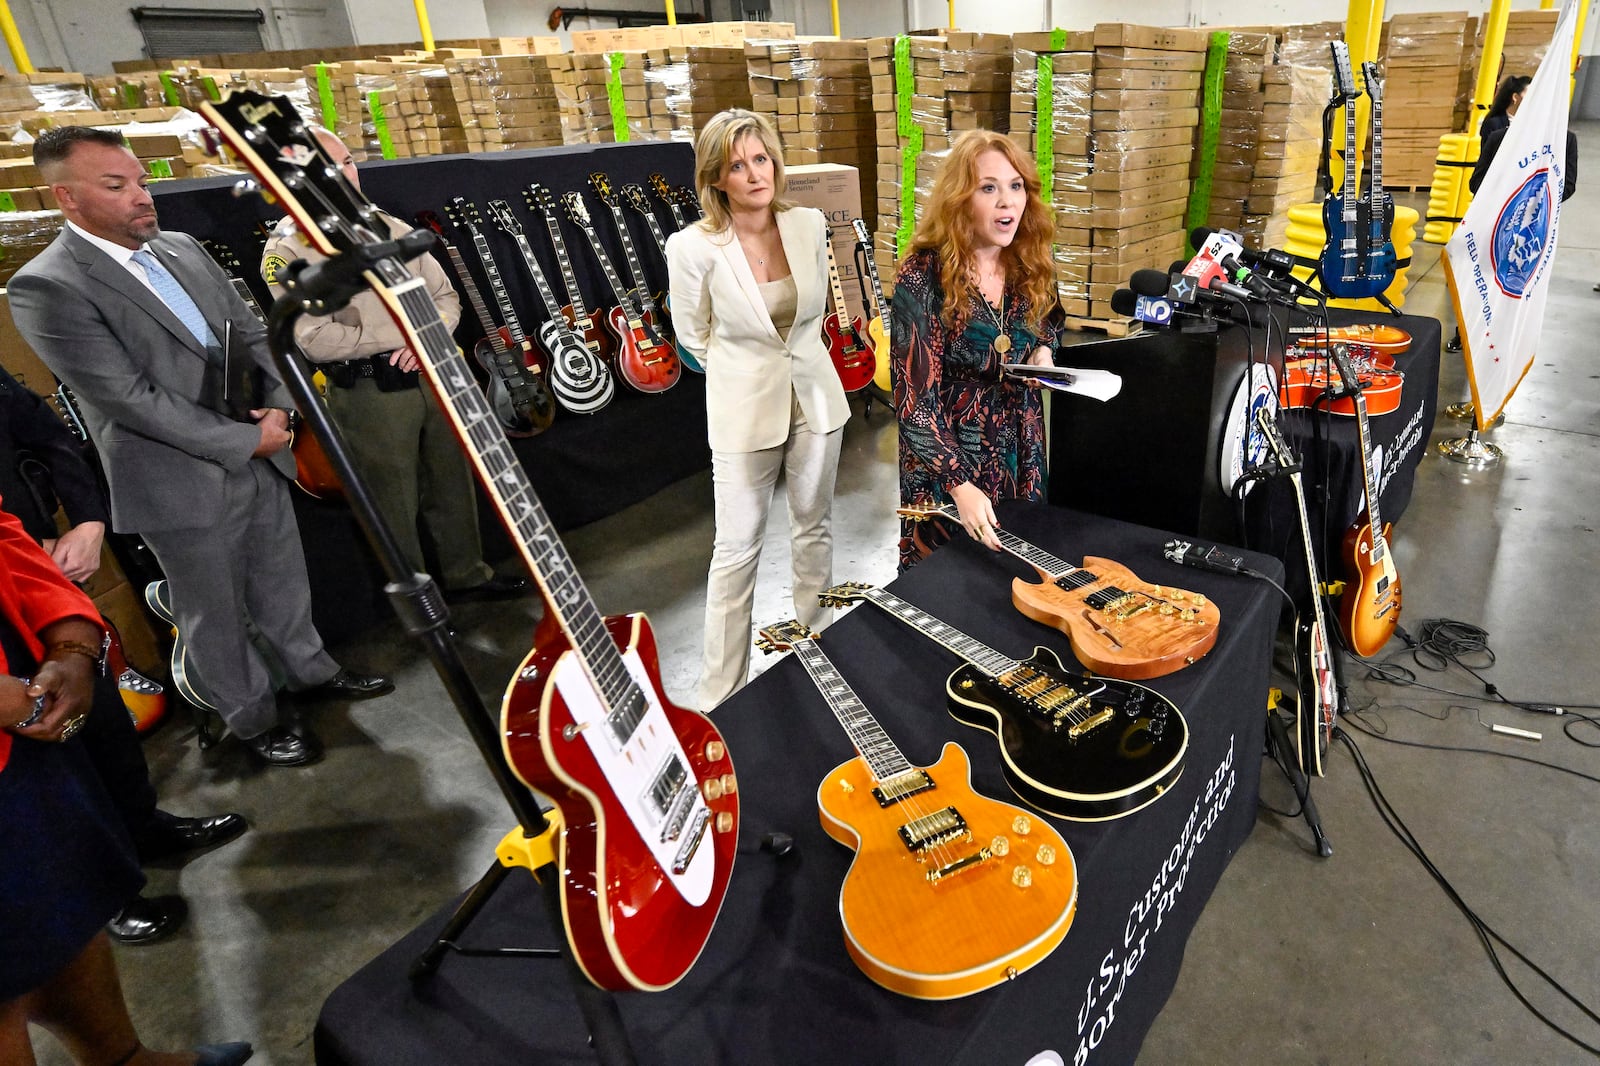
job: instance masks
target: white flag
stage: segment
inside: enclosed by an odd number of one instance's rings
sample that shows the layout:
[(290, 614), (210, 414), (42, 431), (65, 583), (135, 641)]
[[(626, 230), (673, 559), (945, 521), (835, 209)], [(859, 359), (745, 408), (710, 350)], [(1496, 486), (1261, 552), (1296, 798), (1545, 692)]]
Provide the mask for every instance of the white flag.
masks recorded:
[(1577, 5), (1567, 0), (1549, 47), (1462, 222), (1444, 250), (1445, 274), (1455, 305), (1478, 428), (1482, 431), (1498, 416), (1533, 363), (1540, 334), (1557, 231), (1565, 173), (1570, 78)]

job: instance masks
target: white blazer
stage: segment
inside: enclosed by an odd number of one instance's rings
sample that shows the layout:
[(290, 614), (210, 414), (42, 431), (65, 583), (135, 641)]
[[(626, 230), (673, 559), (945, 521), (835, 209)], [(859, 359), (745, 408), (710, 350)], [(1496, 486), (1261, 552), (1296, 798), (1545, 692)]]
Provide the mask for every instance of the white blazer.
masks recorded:
[(742, 247), (731, 231), (714, 235), (698, 224), (673, 234), (667, 243), (672, 319), (678, 342), (699, 358), (705, 368), (709, 443), (714, 452), (750, 452), (778, 446), (787, 441), (791, 419), (791, 395), (797, 398), (809, 427), (815, 432), (830, 432), (843, 426), (851, 412), (822, 335), (822, 319), (827, 307), (827, 223), (819, 210), (797, 207), (776, 214), (780, 238), (797, 286), (797, 311), (786, 342), (773, 325)]

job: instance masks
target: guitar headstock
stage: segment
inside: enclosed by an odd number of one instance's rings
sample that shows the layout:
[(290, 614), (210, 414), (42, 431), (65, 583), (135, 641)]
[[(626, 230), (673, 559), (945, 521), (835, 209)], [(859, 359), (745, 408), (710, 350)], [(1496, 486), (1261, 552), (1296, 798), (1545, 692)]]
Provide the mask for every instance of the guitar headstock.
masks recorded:
[(1277, 423), (1275, 413), (1267, 406), (1257, 407), (1255, 414), (1256, 427), (1261, 434), (1279, 467), (1287, 469), (1297, 466), (1297, 460), (1281, 432)]
[(481, 217), (477, 205), (473, 202), (460, 197), (455, 197), (443, 208), (446, 215), (454, 226), (476, 236), (481, 223)]
[(608, 207), (613, 207), (617, 206), (614, 190), (607, 175), (602, 172), (592, 172), (588, 179), (591, 186), (601, 201)]
[(1334, 364), (1341, 380), (1343, 391), (1347, 394), (1353, 394), (1359, 391), (1361, 387), (1357, 374), (1352, 364), (1348, 345), (1342, 342), (1336, 342), (1329, 345), (1328, 354)]
[(269, 97), (256, 91), (235, 89), (219, 101), (203, 101), (199, 109), (260, 183), (257, 187), (279, 203), (293, 217), (303, 238), (325, 256), (337, 255), (365, 244), (388, 240), (388, 231), (374, 206), (345, 179), (338, 166), (329, 158), (287, 96)]
[(1362, 68), (1365, 90), (1374, 106), (1381, 106), (1382, 81), (1377, 62), (1367, 61), (1362, 63)]
[(1340, 39), (1329, 42), (1333, 60), (1336, 96), (1340, 102), (1353, 102), (1361, 95), (1355, 86), (1347, 44)]
[(943, 519), (960, 522), (959, 513), (950, 504), (938, 507), (918, 506), (898, 507), (895, 514), (918, 523), (934, 519)]
[(819, 595), (819, 600), (823, 606), (839, 608), (868, 598), (867, 594), (873, 590), (873, 586), (861, 583), (847, 582), (828, 588)]
[(651, 174), (648, 179), (649, 184), (659, 199), (668, 204), (673, 203), (674, 191), (661, 173), (657, 172)]
[(562, 206), (571, 220), (580, 227), (586, 229), (591, 226), (591, 219), (586, 206), (580, 194), (574, 191), (569, 191), (561, 196), (560, 201)]
[(679, 187), (673, 187), (670, 191), (674, 199), (678, 202), (680, 206), (693, 212), (697, 219), (701, 213), (701, 206), (698, 196), (690, 189)]
[(620, 194), (624, 202), (636, 211), (643, 215), (651, 215), (652, 213), (641, 186), (636, 183), (631, 183), (620, 188)]
[(420, 210), (414, 216), (419, 226), (430, 230), (442, 238), (446, 237), (444, 225), (438, 214), (430, 210)]
[(816, 639), (816, 634), (798, 620), (789, 620), (778, 624), (760, 628), (755, 646), (764, 653), (771, 653), (792, 650), (801, 641)]
[(554, 217), (557, 205), (554, 197), (548, 188), (538, 183), (530, 183), (525, 190), (525, 198), (530, 208), (543, 214), (548, 218)]
[(503, 200), (495, 199), (489, 201), (487, 205), (488, 210), (498, 226), (506, 233), (513, 236), (521, 236), (523, 232), (522, 226), (512, 213), (509, 204)]
[(852, 225), (859, 244), (867, 250), (870, 255), (873, 248), (872, 236), (863, 218), (853, 218)]

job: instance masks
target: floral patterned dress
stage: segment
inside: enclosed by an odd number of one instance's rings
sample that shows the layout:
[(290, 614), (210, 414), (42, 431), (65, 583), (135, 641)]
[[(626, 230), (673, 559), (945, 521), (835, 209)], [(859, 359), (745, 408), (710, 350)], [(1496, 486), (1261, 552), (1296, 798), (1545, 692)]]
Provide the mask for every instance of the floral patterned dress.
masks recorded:
[[(899, 425), (900, 496), (902, 506), (941, 506), (952, 502), (951, 489), (969, 480), (993, 499), (1041, 500), (1045, 494), (1044, 408), (1040, 392), (1001, 374), (1002, 361), (1023, 361), (1042, 341), (1029, 324), (1033, 316), (1026, 299), (1007, 289), (1003, 311), (984, 306), (976, 294), (965, 326), (957, 333), (940, 322), (944, 296), (940, 288), (937, 252), (918, 251), (901, 266), (891, 304), (892, 380)], [(950, 538), (951, 523), (902, 520), (898, 564), (903, 571)], [(993, 346), (1002, 324), (1012, 346), (1003, 357)]]

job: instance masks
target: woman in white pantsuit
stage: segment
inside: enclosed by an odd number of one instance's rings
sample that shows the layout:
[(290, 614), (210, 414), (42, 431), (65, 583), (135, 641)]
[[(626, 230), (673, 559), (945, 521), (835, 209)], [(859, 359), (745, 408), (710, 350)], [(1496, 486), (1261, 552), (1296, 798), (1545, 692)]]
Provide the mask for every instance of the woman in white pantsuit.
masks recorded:
[(748, 678), (754, 586), (768, 512), (779, 470), (785, 474), (790, 515), (795, 615), (806, 624), (819, 627), (826, 615), (816, 596), (832, 583), (831, 507), (842, 431), (850, 410), (821, 333), (828, 291), (826, 268), (827, 223), (820, 212), (784, 201), (785, 175), (778, 135), (766, 117), (736, 108), (717, 115), (702, 130), (696, 143), (696, 183), (705, 218), (671, 237), (667, 244), (672, 315), (678, 340), (705, 366), (709, 439), (713, 455), (715, 538), (708, 582), (703, 667), (698, 696), (700, 709), (709, 711), (743, 685)]

